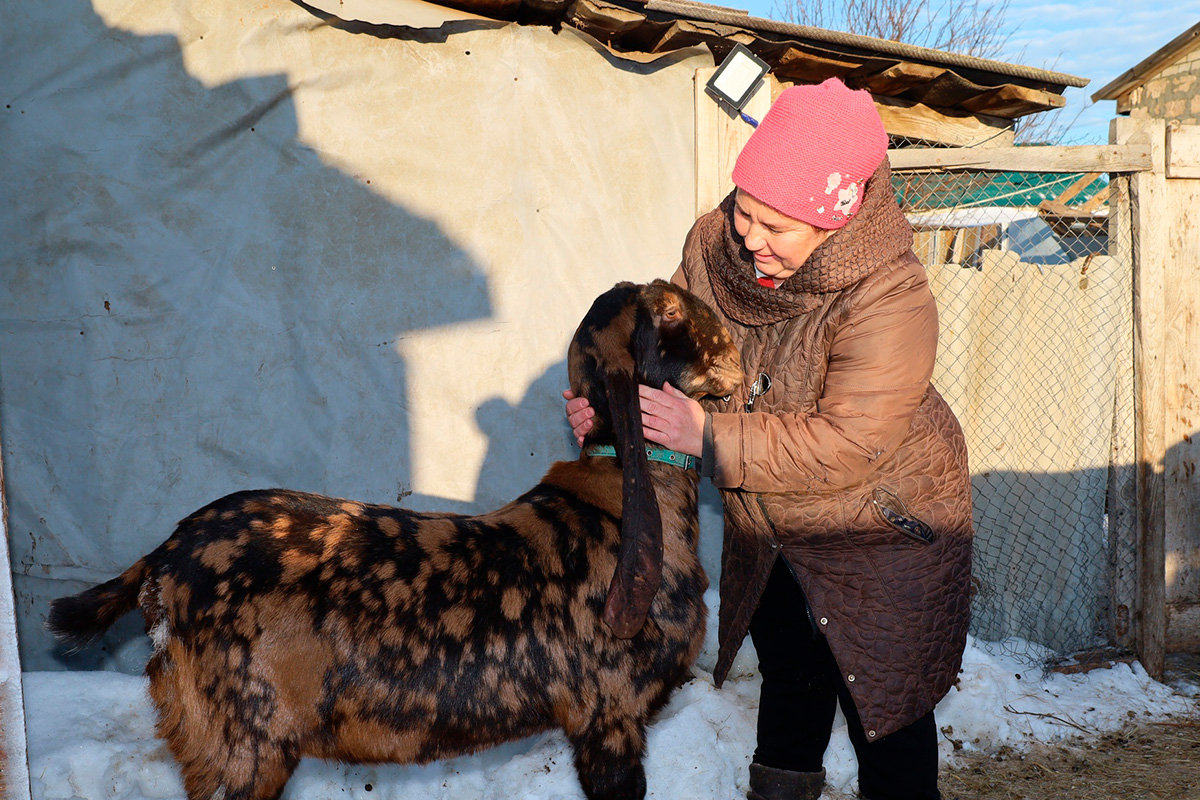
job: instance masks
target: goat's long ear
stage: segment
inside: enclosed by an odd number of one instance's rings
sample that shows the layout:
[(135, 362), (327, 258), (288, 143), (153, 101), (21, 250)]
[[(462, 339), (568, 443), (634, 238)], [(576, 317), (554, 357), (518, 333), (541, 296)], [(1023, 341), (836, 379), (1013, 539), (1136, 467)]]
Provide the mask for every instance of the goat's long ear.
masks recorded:
[(636, 378), (622, 371), (605, 373), (604, 382), (614, 436), (623, 471), (621, 539), (617, 567), (608, 591), (603, 619), (617, 637), (629, 638), (640, 632), (661, 582), (663, 551), (661, 515), (651, 480), (643, 433)]

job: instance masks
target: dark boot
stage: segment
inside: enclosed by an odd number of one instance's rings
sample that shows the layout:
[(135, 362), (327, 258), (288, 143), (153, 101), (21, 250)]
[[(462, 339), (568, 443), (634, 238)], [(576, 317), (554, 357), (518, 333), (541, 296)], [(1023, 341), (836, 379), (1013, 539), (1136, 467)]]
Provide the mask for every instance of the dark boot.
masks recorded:
[(818, 772), (799, 772), (768, 767), (757, 763), (751, 763), (749, 768), (750, 780), (750, 789), (747, 795), (747, 800), (818, 800), (822, 792), (826, 776), (825, 769)]

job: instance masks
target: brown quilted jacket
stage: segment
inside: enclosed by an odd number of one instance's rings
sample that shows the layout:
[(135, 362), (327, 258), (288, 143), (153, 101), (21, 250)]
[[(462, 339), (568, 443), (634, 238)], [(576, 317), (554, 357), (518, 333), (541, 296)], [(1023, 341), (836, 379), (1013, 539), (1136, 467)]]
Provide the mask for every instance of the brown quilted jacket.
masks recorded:
[[(930, 382), (937, 342), (937, 313), (924, 268), (911, 251), (912, 231), (895, 203), (886, 162), (869, 182), (861, 213), (810, 256), (804, 268), (773, 291), (754, 284), (752, 264), (731, 224), (732, 197), (697, 222), (687, 239), (679, 279), (719, 311), (741, 351), (747, 383), (727, 401), (710, 402), (707, 433), (715, 485), (723, 491), (725, 532), (720, 589), (718, 684), (723, 680), (744, 637), (776, 556), (781, 552), (791, 564), (809, 600), (814, 621), (827, 638), (870, 740), (876, 741), (928, 713), (956, 680), (968, 626), (972, 526), (969, 476), (964, 438), (955, 416)], [(749, 386), (761, 372), (771, 377), (771, 387), (746, 414)], [(903, 529), (932, 530), (933, 542), (926, 545)]]

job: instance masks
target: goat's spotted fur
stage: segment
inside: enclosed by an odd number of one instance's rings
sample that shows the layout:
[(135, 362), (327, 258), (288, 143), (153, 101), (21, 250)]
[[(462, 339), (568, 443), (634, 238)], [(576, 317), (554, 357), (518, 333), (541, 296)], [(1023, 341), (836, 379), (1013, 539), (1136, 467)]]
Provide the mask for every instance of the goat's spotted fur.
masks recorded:
[(98, 638), (117, 618), (139, 605), (155, 647), (146, 669), (158, 715), (157, 729), (181, 765), (189, 800), (261, 800), (278, 797), (302, 756), (359, 762), (421, 762), (461, 754), (551, 728), (562, 728), (573, 747), (578, 776), (587, 797), (639, 800), (646, 794), (642, 758), (646, 720), (685, 676), (703, 640), (705, 576), (697, 559), (696, 475), (644, 459), (635, 383), (670, 381), (689, 394), (728, 394), (740, 378), (736, 352), (710, 310), (689, 294), (662, 281), (643, 286), (619, 284), (597, 300), (573, 339), (569, 360), (572, 386), (598, 409), (592, 442), (617, 444), (621, 459), (587, 457), (554, 464), (538, 486), (498, 511), (474, 517), (423, 513), (283, 490), (249, 491), (226, 496), (186, 517), (167, 541), (110, 582), (53, 603), (48, 627), (67, 644), (78, 648)]

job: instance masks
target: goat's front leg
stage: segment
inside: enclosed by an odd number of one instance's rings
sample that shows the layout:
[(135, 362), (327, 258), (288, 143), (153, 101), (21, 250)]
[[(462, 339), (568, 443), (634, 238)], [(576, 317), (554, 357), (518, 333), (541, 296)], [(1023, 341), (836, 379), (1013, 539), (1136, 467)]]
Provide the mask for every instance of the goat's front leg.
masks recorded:
[(646, 793), (646, 782), (642, 759), (645, 743), (645, 720), (610, 714), (598, 714), (582, 730), (566, 733), (574, 749), (576, 770), (583, 790), (588, 800), (643, 800)]

